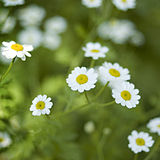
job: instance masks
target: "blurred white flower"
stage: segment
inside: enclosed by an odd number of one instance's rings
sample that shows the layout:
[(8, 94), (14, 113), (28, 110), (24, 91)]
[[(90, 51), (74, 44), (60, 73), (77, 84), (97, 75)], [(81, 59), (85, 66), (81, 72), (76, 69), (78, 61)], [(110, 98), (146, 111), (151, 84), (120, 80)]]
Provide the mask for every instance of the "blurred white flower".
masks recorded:
[(53, 104), (51, 101), (50, 103), (51, 99), (49, 96), (47, 99), (47, 95), (38, 95), (32, 102), (32, 104), (30, 108), (30, 111), (34, 111), (32, 113), (33, 116), (40, 116), (41, 114), (45, 115), (43, 114), (50, 114), (50, 109), (52, 108)]
[(97, 8), (101, 6), (102, 5), (102, 1), (104, 0), (82, 0), (82, 4), (89, 8)]
[(4, 6), (13, 6), (25, 4), (23, 3), (26, 1), (22, 0), (1, 0), (4, 2)]
[(14, 17), (8, 17), (5, 21), (5, 22), (2, 27), (1, 32), (3, 33), (7, 33), (11, 32), (14, 28), (16, 24), (16, 21)]
[(103, 130), (103, 134), (106, 135), (110, 134), (111, 133), (111, 129), (109, 128), (104, 128)]
[(132, 37), (135, 32), (135, 25), (131, 22), (127, 20), (112, 20), (108, 22), (103, 22), (98, 28), (98, 33), (101, 38), (106, 39), (110, 39), (114, 42), (118, 44), (122, 44), (126, 42), (130, 37)]
[(18, 42), (22, 44), (29, 44), (34, 46), (35, 48), (40, 46), (43, 38), (43, 34), (39, 28), (35, 27), (27, 27), (27, 28), (18, 33)]
[(85, 123), (84, 127), (84, 131), (89, 134), (92, 134), (90, 133), (94, 132), (95, 128), (95, 125), (93, 121), (89, 121)]
[(156, 117), (158, 118), (151, 119), (147, 125), (147, 126), (150, 130), (152, 133), (158, 133), (159, 137), (160, 135), (160, 117)]
[(136, 0), (112, 0), (113, 4), (119, 9), (125, 11), (129, 9), (135, 8), (136, 2)]
[(135, 89), (133, 84), (128, 82), (123, 82), (123, 83), (116, 87), (117, 88), (112, 89), (112, 97), (115, 98), (115, 102), (118, 104), (122, 104), (120, 105), (125, 106), (130, 109), (131, 108), (137, 107), (136, 106), (138, 103), (139, 105), (140, 96), (138, 95), (139, 91), (138, 89)]
[(4, 23), (8, 15), (8, 11), (9, 13), (8, 9), (0, 9), (0, 25)]
[(138, 132), (134, 130), (130, 133), (132, 134), (128, 136), (129, 143), (128, 146), (132, 151), (136, 154), (143, 151), (148, 152), (149, 152), (149, 147), (152, 147), (154, 143), (154, 141), (151, 136), (148, 135), (150, 134), (143, 132), (139, 132), (138, 134)]
[(51, 50), (55, 50), (60, 46), (61, 42), (61, 37), (58, 35), (57, 34), (45, 33), (43, 37), (43, 46)]
[(94, 43), (90, 42), (85, 45), (87, 46), (82, 48), (85, 52), (85, 57), (91, 57), (96, 60), (101, 57), (102, 58), (103, 58), (107, 55), (106, 54), (109, 50), (107, 47), (103, 46), (102, 47), (100, 43)]
[(105, 62), (104, 64), (103, 62), (103, 65), (99, 67), (98, 74), (99, 72), (99, 78), (101, 82), (105, 85), (108, 81), (110, 86), (110, 87), (114, 88), (118, 85), (124, 81), (130, 80), (130, 76), (129, 71), (127, 68), (123, 68), (117, 63), (112, 64), (110, 63)]
[(2, 55), (2, 50), (0, 48), (0, 61), (4, 64), (10, 64), (12, 60), (13, 59), (9, 59)]
[(36, 5), (31, 5), (29, 6), (28, 6), (25, 8), (19, 10), (18, 13), (18, 17), (20, 21), (20, 24), (25, 27), (26, 26), (38, 26), (42, 23), (41, 22), (45, 16), (46, 14), (45, 9)]
[(54, 16), (56, 17), (49, 18), (45, 23), (45, 28), (46, 32), (51, 32), (49, 33), (57, 34), (65, 32), (67, 27), (67, 23), (65, 19), (66, 18), (64, 18), (60, 16)]
[(32, 51), (33, 49), (32, 45), (22, 45), (17, 43), (13, 41), (9, 41), (11, 42), (2, 42), (3, 46), (2, 48), (1, 46), (1, 51), (3, 56), (4, 56), (8, 59), (12, 59), (16, 57), (20, 58), (24, 61), (26, 60), (26, 56), (31, 57), (31, 54), (27, 51)]
[(9, 146), (12, 142), (12, 141), (9, 135), (7, 134), (9, 133), (4, 132), (0, 132), (0, 148), (4, 148)]
[(143, 45), (145, 41), (145, 37), (144, 36), (141, 32), (137, 31), (135, 31), (131, 37), (130, 41), (133, 45), (138, 46), (139, 46)]
[(69, 87), (74, 91), (77, 91), (81, 93), (85, 91), (89, 91), (90, 89), (95, 88), (95, 83), (97, 82), (97, 78), (98, 76), (95, 72), (93, 68), (87, 70), (87, 68), (85, 67), (76, 67), (71, 73), (66, 80), (66, 83), (67, 81)]

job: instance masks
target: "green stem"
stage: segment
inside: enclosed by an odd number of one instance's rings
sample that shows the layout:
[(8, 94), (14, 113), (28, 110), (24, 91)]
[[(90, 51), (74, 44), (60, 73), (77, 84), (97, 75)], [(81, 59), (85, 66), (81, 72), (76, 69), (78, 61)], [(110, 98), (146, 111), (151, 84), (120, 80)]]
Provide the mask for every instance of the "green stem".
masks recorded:
[(13, 65), (16, 58), (16, 57), (12, 59), (12, 61), (9, 66), (5, 73), (1, 76), (0, 81), (1, 83), (3, 79), (4, 80), (6, 76), (7, 76), (11, 69)]
[(101, 88), (97, 94), (94, 99), (95, 100), (101, 95), (107, 86), (108, 86), (109, 82), (107, 82), (106, 85)]
[(86, 91), (84, 91), (84, 92), (88, 105), (90, 102)]
[(144, 160), (148, 160), (151, 159), (151, 158), (154, 154), (159, 148), (160, 144), (160, 136), (157, 140), (157, 141), (152, 150)]
[(101, 107), (105, 107), (111, 105), (115, 103), (115, 101), (112, 101), (107, 103), (101, 104), (97, 104)]
[(93, 68), (95, 64), (95, 60), (93, 59), (92, 59), (90, 64), (90, 68)]
[(134, 160), (138, 160), (138, 154), (135, 154), (134, 159)]

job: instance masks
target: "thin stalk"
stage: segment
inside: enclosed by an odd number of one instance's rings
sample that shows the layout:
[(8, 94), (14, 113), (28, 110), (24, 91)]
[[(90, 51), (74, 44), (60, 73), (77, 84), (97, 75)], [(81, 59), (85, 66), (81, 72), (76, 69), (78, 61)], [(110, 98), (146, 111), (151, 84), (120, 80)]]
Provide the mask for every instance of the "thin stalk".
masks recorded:
[(9, 66), (5, 73), (1, 76), (0, 81), (1, 83), (3, 79), (4, 80), (6, 76), (7, 76), (11, 69), (13, 65), (16, 58), (13, 58), (12, 61)]
[(93, 59), (92, 59), (90, 64), (90, 68), (93, 68), (95, 64), (95, 60)]
[(97, 104), (101, 107), (105, 107), (111, 105), (115, 103), (115, 101), (110, 101), (112, 102), (108, 102), (103, 104)]
[(86, 91), (84, 91), (84, 92), (88, 105), (90, 102)]
[(138, 160), (138, 154), (135, 154), (134, 159), (134, 160)]

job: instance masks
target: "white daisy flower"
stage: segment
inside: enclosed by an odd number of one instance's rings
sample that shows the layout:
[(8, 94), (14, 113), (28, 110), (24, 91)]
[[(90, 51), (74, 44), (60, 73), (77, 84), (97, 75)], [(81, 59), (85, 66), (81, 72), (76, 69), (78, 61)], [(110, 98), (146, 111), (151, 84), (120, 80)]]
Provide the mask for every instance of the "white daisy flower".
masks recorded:
[(3, 33), (7, 33), (11, 32), (14, 28), (16, 24), (16, 21), (14, 17), (8, 17), (3, 26), (2, 27), (1, 32)]
[(85, 67), (76, 67), (68, 77), (66, 80), (66, 83), (67, 81), (69, 88), (70, 86), (73, 91), (77, 91), (77, 90), (81, 93), (85, 91), (89, 91), (90, 89), (95, 88), (95, 83), (97, 82), (97, 78), (98, 76), (95, 72), (93, 68), (87, 70), (87, 68)]
[(40, 116), (41, 114), (45, 115), (43, 114), (50, 114), (50, 109), (52, 108), (53, 104), (51, 101), (50, 103), (51, 99), (49, 96), (47, 99), (47, 95), (38, 95), (32, 102), (32, 104), (30, 108), (30, 111), (34, 111), (32, 113), (33, 116)]
[(25, 1), (23, 0), (1, 0), (3, 1), (5, 6), (10, 6), (23, 5)]
[(156, 117), (158, 118), (155, 118), (149, 121), (149, 124), (148, 122), (147, 126), (150, 130), (152, 133), (158, 133), (159, 137), (160, 135), (160, 117)]
[(139, 91), (138, 89), (135, 89), (133, 84), (128, 82), (122, 82), (124, 83), (120, 83), (122, 84), (116, 87), (117, 88), (112, 89), (112, 97), (115, 98), (115, 102), (118, 104), (122, 104), (120, 105), (125, 106), (128, 108), (131, 108), (136, 107), (137, 104), (139, 104), (140, 96), (138, 95)]
[(102, 0), (82, 0), (82, 4), (89, 8), (97, 8), (101, 6), (102, 4)]
[(89, 121), (85, 123), (84, 127), (84, 131), (89, 134), (93, 133), (95, 129), (95, 125), (93, 121)]
[(148, 152), (149, 152), (149, 147), (153, 147), (152, 146), (154, 143), (154, 141), (151, 136), (148, 135), (150, 134), (143, 132), (139, 132), (138, 134), (138, 132), (134, 130), (130, 133), (132, 134), (128, 136), (129, 143), (128, 146), (133, 152), (137, 154), (138, 153), (143, 151)]
[(43, 42), (43, 46), (51, 50), (55, 50), (60, 46), (61, 42), (61, 37), (58, 35), (57, 34), (45, 33), (43, 39), (44, 37)]
[(95, 60), (96, 60), (101, 57), (103, 58), (107, 55), (105, 55), (108, 51), (109, 49), (106, 47), (101, 46), (101, 44), (99, 43), (94, 43), (90, 42), (85, 45), (87, 46), (82, 48), (85, 52), (85, 57), (91, 57)]
[(36, 5), (31, 5), (23, 9), (20, 9), (18, 13), (18, 17), (22, 26), (26, 27), (27, 26), (37, 26), (41, 24), (41, 22), (45, 16), (46, 14), (45, 9)]
[(113, 89), (114, 87), (114, 86), (118, 84), (123, 82), (124, 81), (130, 80), (129, 70), (127, 68), (123, 68), (117, 63), (112, 64), (110, 63), (105, 62), (100, 68), (99, 66), (99, 78), (102, 83), (105, 84), (108, 82), (110, 82), (109, 84)]
[(136, 0), (112, 0), (113, 4), (119, 9), (125, 11), (129, 9), (135, 8), (136, 2)]
[(45, 28), (46, 32), (48, 32), (56, 34), (62, 33), (66, 31), (67, 25), (67, 21), (65, 20), (66, 19), (60, 16), (54, 16), (56, 17), (49, 18), (45, 23)]
[(18, 38), (18, 42), (24, 44), (28, 44), (32, 45), (36, 48), (39, 47), (43, 39), (43, 34), (39, 28), (35, 27), (27, 27), (26, 29), (21, 31), (20, 33), (19, 31)]
[(10, 145), (12, 141), (9, 135), (7, 134), (9, 133), (4, 132), (0, 132), (0, 148), (4, 148), (9, 146)]
[(26, 60), (26, 56), (31, 57), (31, 54), (27, 51), (32, 51), (33, 49), (32, 45), (22, 45), (17, 43), (13, 41), (9, 41), (11, 42), (2, 42), (3, 46), (2, 48), (1, 46), (2, 55), (6, 57), (8, 59), (12, 59), (16, 57), (20, 58), (24, 61)]

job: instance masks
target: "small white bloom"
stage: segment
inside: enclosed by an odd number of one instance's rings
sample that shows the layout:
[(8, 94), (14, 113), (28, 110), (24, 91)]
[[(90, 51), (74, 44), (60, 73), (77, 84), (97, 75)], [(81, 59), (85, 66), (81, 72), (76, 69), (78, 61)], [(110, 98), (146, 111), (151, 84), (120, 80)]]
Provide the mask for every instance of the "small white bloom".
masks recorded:
[(160, 135), (160, 117), (156, 117), (158, 118), (155, 118), (149, 121), (149, 124), (148, 122), (147, 126), (150, 130), (152, 133), (158, 133), (159, 137)]
[(9, 146), (10, 145), (12, 141), (9, 135), (7, 134), (9, 133), (4, 132), (0, 132), (0, 148), (4, 148)]
[(95, 125), (93, 121), (87, 121), (89, 122), (85, 123), (84, 127), (84, 131), (89, 134), (92, 134), (90, 133), (94, 132), (95, 128)]
[(57, 34), (45, 33), (43, 39), (43, 46), (51, 50), (55, 50), (60, 46), (61, 42), (61, 37), (58, 35)]
[(85, 67), (76, 67), (68, 77), (66, 80), (66, 83), (67, 81), (69, 88), (70, 86), (73, 91), (79, 90), (77, 91), (81, 92), (88, 91), (93, 88), (95, 88), (95, 83), (97, 82), (97, 78), (98, 76), (95, 72), (93, 68), (87, 70), (87, 68)]
[(17, 43), (13, 41), (9, 41), (11, 42), (2, 42), (3, 46), (2, 48), (1, 46), (1, 51), (3, 56), (4, 56), (8, 59), (12, 59), (16, 57), (20, 58), (24, 61), (26, 60), (26, 56), (31, 57), (31, 54), (27, 51), (32, 51), (33, 49), (32, 45), (22, 45)]
[(125, 106), (128, 108), (131, 108), (136, 107), (137, 104), (139, 104), (140, 96), (138, 95), (139, 91), (138, 89), (135, 89), (133, 84), (128, 82), (123, 82), (122, 84), (113, 89), (112, 90), (112, 97), (115, 98), (115, 102), (118, 104), (122, 104), (120, 105)]
[(85, 52), (85, 57), (91, 57), (96, 60), (101, 57), (104, 58), (105, 57), (107, 52), (108, 52), (109, 49), (106, 47), (101, 46), (101, 44), (99, 43), (94, 43), (90, 42), (86, 44), (86, 47), (83, 47), (83, 49)]
[(10, 6), (23, 5), (25, 1), (23, 0), (3, 0), (5, 6)]
[(143, 151), (148, 152), (149, 152), (149, 147), (153, 147), (152, 146), (154, 143), (154, 141), (151, 136), (148, 135), (150, 134), (143, 132), (139, 132), (138, 134), (138, 132), (134, 130), (130, 133), (132, 134), (128, 136), (129, 143), (128, 146), (133, 152), (137, 154), (138, 153)]
[(41, 43), (43, 38), (43, 33), (36, 27), (27, 27), (26, 29), (21, 31), (18, 35), (18, 42), (24, 44), (29, 44), (34, 46), (35, 48), (40, 46)]
[(100, 68), (99, 66), (99, 78), (102, 83), (105, 84), (108, 82), (109, 82), (109, 85), (113, 88), (120, 83), (122, 83), (124, 81), (130, 80), (129, 70), (127, 68), (123, 68), (117, 63), (112, 64), (110, 63), (105, 62)]
[(104, 128), (103, 130), (103, 134), (106, 135), (110, 134), (111, 133), (111, 129), (109, 128)]
[(12, 31), (16, 24), (16, 22), (15, 18), (11, 17), (8, 17), (3, 26), (1, 30), (2, 33), (8, 33)]
[(89, 8), (97, 8), (101, 6), (102, 4), (102, 0), (82, 0), (82, 4)]
[(2, 50), (0, 50), (0, 61), (4, 64), (10, 64), (12, 60), (13, 59), (7, 59), (6, 57), (2, 55)]
[(40, 7), (36, 5), (31, 5), (23, 9), (20, 9), (18, 13), (18, 17), (20, 20), (21, 25), (24, 26), (36, 26), (40, 25), (41, 22), (45, 16), (46, 12), (45, 12), (44, 8)]
[(129, 9), (135, 8), (136, 2), (136, 0), (112, 0), (113, 4), (119, 9), (125, 11)]
[(65, 19), (66, 18), (64, 18), (60, 16), (54, 16), (56, 17), (49, 18), (45, 23), (45, 28), (46, 32), (48, 32), (52, 33), (57, 34), (65, 32), (67, 27), (67, 23)]
[(30, 111), (34, 111), (32, 113), (33, 116), (40, 116), (41, 114), (45, 115), (43, 114), (50, 114), (50, 109), (52, 108), (53, 104), (51, 101), (50, 103), (51, 99), (49, 96), (47, 99), (47, 95), (38, 95), (32, 102), (32, 104), (30, 108)]
[(130, 41), (133, 45), (138, 46), (140, 46), (144, 44), (145, 40), (145, 39), (144, 35), (140, 32), (135, 30), (135, 31), (131, 37)]

